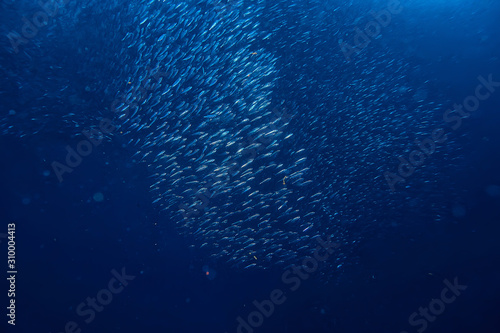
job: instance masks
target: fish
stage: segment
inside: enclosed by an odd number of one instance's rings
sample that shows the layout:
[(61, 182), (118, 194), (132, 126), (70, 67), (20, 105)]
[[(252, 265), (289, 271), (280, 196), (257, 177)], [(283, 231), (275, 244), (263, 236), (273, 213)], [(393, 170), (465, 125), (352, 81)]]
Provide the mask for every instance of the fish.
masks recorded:
[[(373, 225), (383, 208), (406, 205), (406, 197), (392, 195), (381, 190), (380, 172), (389, 165), (392, 158), (389, 148), (404, 140), (412, 142), (422, 123), (436, 125), (433, 115), (443, 108), (444, 100), (428, 101), (400, 94), (417, 65), (405, 59), (395, 59), (380, 50), (365, 49), (366, 58), (347, 63), (332, 45), (345, 33), (347, 17), (360, 9), (348, 3), (329, 10), (335, 21), (317, 13), (325, 12), (318, 1), (290, 3), (255, 0), (251, 4), (238, 0), (223, 5), (218, 1), (150, 1), (144, 2), (90, 1), (84, 12), (76, 5), (68, 5), (65, 10), (72, 19), (49, 25), (28, 45), (19, 46), (28, 58), (40, 57), (36, 75), (21, 63), (21, 73), (15, 73), (2, 62), (0, 69), (20, 93), (16, 104), (26, 112), (11, 112), (0, 120), (0, 133), (23, 138), (58, 132), (71, 140), (87, 138), (86, 133), (97, 129), (102, 119), (109, 119), (115, 129), (101, 136), (119, 145), (135, 164), (146, 163), (151, 173), (149, 178), (152, 204), (161, 210), (165, 225), (172, 224), (207, 258), (215, 258), (240, 269), (266, 269), (277, 265), (285, 267), (312, 253), (316, 238), (327, 236), (348, 247), (360, 241), (360, 235), (349, 230)], [(421, 178), (434, 179), (438, 168), (430, 165)], [(48, 51), (56, 45), (64, 45), (65, 58)], [(344, 249), (330, 265), (335, 268), (347, 257)], [(86, 13), (92, 13), (95, 24), (87, 24)], [(409, 113), (398, 112), (403, 106), (416, 111)], [(65, 152), (62, 148), (58, 163), (64, 163)], [(79, 45), (80, 40), (93, 40), (88, 46)], [(62, 172), (61, 179), (75, 175)], [(415, 84), (414, 91), (426, 89)]]

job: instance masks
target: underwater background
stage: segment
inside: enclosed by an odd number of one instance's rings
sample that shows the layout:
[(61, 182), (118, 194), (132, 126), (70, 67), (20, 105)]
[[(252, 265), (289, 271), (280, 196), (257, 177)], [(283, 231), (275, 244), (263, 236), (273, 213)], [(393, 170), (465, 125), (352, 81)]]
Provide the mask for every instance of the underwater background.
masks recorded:
[(0, 150), (0, 235), (2, 332), (316, 332), (500, 332), (500, 173), (500, 115), (500, 5), (497, 1), (443, 0), (293, 0), (81, 1), (58, 0), (26, 1), (0, 1)]

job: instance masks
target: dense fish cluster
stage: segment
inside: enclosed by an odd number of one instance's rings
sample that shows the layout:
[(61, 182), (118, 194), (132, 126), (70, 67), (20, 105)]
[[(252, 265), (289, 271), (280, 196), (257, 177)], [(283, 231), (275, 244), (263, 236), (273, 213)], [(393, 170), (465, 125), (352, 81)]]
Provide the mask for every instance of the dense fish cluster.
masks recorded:
[[(83, 128), (95, 128), (100, 117), (111, 117), (117, 130), (109, 137), (120, 136), (136, 150), (133, 160), (149, 164), (153, 202), (164, 211), (165, 223), (175, 223), (183, 233), (193, 235), (194, 243), (212, 258), (225, 260), (238, 268), (265, 267), (295, 263), (312, 252), (316, 237), (329, 236), (343, 247), (329, 264), (334, 268), (343, 262), (346, 250), (365, 230), (392, 220), (379, 214), (384, 209), (427, 207), (431, 216), (444, 208), (427, 203), (426, 190), (414, 191), (407, 189), (400, 195), (388, 194), (382, 174), (398, 163), (393, 151), (404, 151), (414, 138), (439, 120), (435, 116), (443, 107), (443, 99), (435, 94), (430, 102), (427, 89), (411, 78), (420, 69), (404, 61), (405, 54), (387, 50), (383, 43), (374, 42), (348, 64), (338, 46), (338, 39), (347, 39), (367, 10), (350, 5), (308, 1), (269, 3), (265, 1), (150, 1), (127, 3), (87, 1), (83, 4), (68, 3), (45, 28), (16, 54), (2, 43), (4, 56), (20, 66), (14, 69), (0, 64), (3, 73), (20, 92), (11, 108), (26, 110), (22, 113), (8, 115), (1, 125), (2, 132), (25, 136), (39, 132), (71, 132), (78, 133)], [(432, 163), (419, 175), (426, 184), (439, 170)], [(33, 71), (43, 72), (50, 82), (24, 79), (37, 74)], [(65, 51), (56, 56), (51, 47)]]
[[(311, 240), (318, 232), (313, 232), (315, 205), (321, 201), (321, 192), (309, 193), (314, 186), (310, 186), (305, 148), (287, 147), (287, 142), (294, 134), (286, 128), (295, 110), (284, 105), (272, 106), (271, 95), (277, 79), (276, 60), (272, 54), (258, 47), (257, 37), (264, 40), (268, 37), (259, 30), (259, 20), (263, 7), (257, 5), (236, 7), (226, 13), (224, 8), (204, 14), (200, 10), (182, 3), (149, 10), (137, 19), (143, 36), (158, 35), (149, 46), (145, 41), (138, 51), (158, 68), (156, 85), (133, 111), (128, 112), (133, 98), (117, 105), (118, 112), (126, 112), (127, 117), (122, 126), (123, 133), (133, 132), (133, 143), (140, 147), (137, 156), (148, 163), (152, 171), (154, 202), (164, 209), (172, 220), (176, 221), (183, 231), (194, 235), (201, 248), (206, 248), (214, 257), (225, 259), (239, 267), (267, 266), (296, 260), (300, 253), (307, 254)], [(301, 201), (310, 195), (306, 212), (300, 209)], [(168, 14), (166, 21), (154, 20), (150, 27), (147, 20)], [(307, 187), (301, 194), (288, 186)], [(133, 97), (134, 86), (124, 93)], [(141, 43), (141, 40), (131, 39), (130, 43)], [(168, 27), (168, 18), (176, 19)], [(125, 39), (133, 37), (134, 33), (128, 33)]]

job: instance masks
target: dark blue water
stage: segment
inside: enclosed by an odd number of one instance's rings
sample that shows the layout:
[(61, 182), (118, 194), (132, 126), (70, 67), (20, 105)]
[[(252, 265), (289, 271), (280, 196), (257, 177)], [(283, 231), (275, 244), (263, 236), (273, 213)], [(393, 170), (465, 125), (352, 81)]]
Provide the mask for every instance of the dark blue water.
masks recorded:
[[(62, 3), (57, 12), (49, 1), (45, 13), (37, 2), (1, 2), (0, 80), (0, 190), (1, 332), (402, 332), (499, 332), (500, 290), (500, 223), (500, 138), (498, 134), (500, 98), (500, 5), (493, 1), (392, 1), (230, 1)], [(9, 224), (15, 224), (15, 296), (9, 295), (8, 238)], [(68, 166), (66, 146), (76, 150), (83, 139), (96, 142), (76, 166)], [(139, 107), (133, 116), (116, 114), (111, 109), (126, 97)], [(138, 99), (134, 85), (156, 81), (160, 72), (161, 82)], [(101, 136), (87, 136), (81, 131), (103, 129), (102, 118), (117, 127)], [(304, 261), (329, 237), (334, 246), (319, 249), (325, 260)], [(249, 159), (237, 151), (248, 148), (256, 157)], [(273, 107), (282, 113), (271, 127)], [(255, 144), (257, 133), (271, 139)], [(7, 308), (14, 298), (15, 312)]]

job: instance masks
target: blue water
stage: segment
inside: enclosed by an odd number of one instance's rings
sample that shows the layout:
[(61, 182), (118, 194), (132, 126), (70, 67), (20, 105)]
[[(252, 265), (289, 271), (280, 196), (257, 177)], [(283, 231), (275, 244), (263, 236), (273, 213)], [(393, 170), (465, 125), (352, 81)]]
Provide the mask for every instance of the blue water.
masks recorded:
[[(45, 9), (33, 1), (0, 2), (0, 135), (0, 203), (0, 257), (3, 261), (0, 300), (2, 332), (343, 332), (500, 332), (499, 244), (500, 198), (499, 116), (500, 98), (500, 6), (496, 1), (438, 0), (378, 1), (215, 1), (61, 2), (59, 8), (47, 1)], [(8, 237), (8, 224), (15, 224), (15, 296), (9, 296)], [(68, 147), (80, 153), (75, 163), (68, 163)], [(8, 317), (10, 300), (15, 298), (15, 316)], [(455, 103), (467, 105), (452, 112)], [(114, 113), (130, 106), (129, 113)]]

